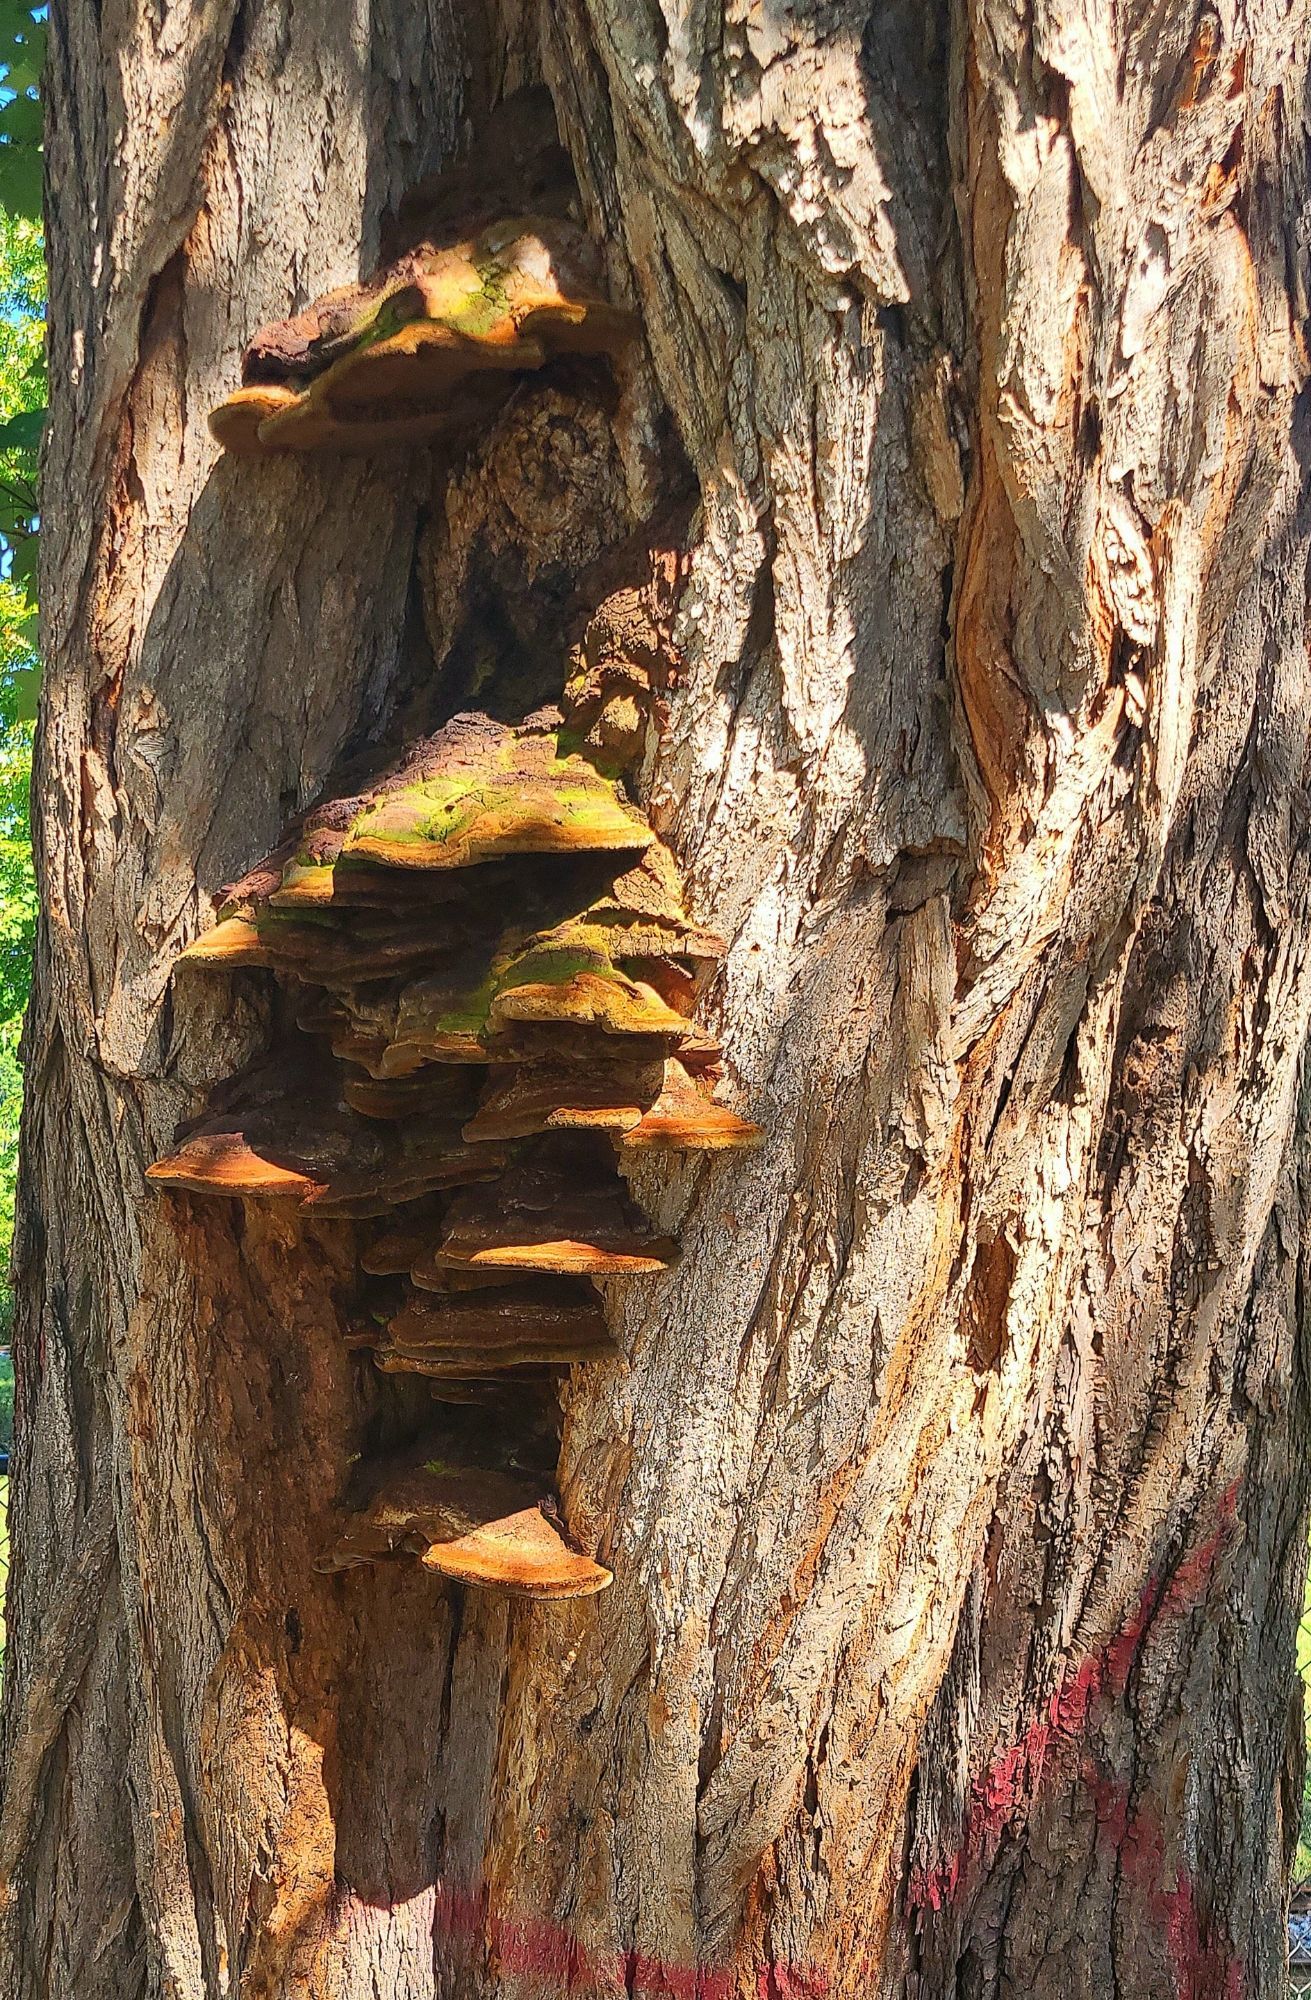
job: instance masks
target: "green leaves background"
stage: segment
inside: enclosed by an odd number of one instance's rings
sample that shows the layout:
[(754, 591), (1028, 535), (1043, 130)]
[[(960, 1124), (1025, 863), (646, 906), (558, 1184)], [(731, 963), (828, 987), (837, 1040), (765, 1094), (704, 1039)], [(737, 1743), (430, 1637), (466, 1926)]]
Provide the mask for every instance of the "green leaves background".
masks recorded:
[(36, 555), (39, 526), (38, 463), (46, 400), (44, 305), (46, 285), (41, 212), (41, 110), (37, 95), (46, 42), (45, 12), (0, 0), (0, 1261), (0, 1342), (7, 1340), (8, 1301), (3, 1283), (12, 1223), (22, 1081), (17, 1050), (30, 984), (36, 901), (30, 842), (29, 794), (33, 728), (39, 672), (36, 608)]
[(8, 100), (0, 111), (0, 204), (9, 216), (40, 219), (42, 197), (41, 171), (41, 110), (38, 93), (46, 46), (46, 8), (30, 9), (11, 0), (0, 0), (0, 67), (3, 71), (2, 85)]

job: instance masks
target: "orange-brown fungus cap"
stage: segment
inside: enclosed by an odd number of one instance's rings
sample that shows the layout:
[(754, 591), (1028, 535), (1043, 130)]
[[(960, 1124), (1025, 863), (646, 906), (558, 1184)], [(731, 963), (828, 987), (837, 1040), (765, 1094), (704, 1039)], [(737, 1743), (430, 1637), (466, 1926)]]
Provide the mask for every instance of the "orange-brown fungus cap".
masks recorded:
[(545, 1601), (596, 1594), (612, 1582), (612, 1574), (593, 1560), (573, 1551), (536, 1506), (502, 1518), (457, 1539), (431, 1545), (422, 1559), (424, 1566), (454, 1580), (534, 1600)]
[(246, 388), (225, 400), (211, 416), (211, 427), (219, 440), (244, 453), (405, 445), (489, 419), (519, 374), (539, 369), (552, 354), (615, 354), (632, 334), (634, 321), (605, 297), (599, 256), (587, 237), (568, 221), (544, 214), (494, 222), (466, 241), (420, 242), (366, 284), (334, 290), (295, 318), (259, 330), (243, 358)]
[(263, 1155), (250, 1145), (240, 1130), (212, 1131), (195, 1132), (174, 1153), (147, 1168), (146, 1177), (155, 1184), (226, 1196), (292, 1195), (299, 1200), (316, 1193), (318, 1184), (307, 1174)]
[(764, 1142), (763, 1129), (713, 1101), (709, 1093), (699, 1088), (682, 1064), (671, 1060), (665, 1067), (664, 1085), (657, 1100), (634, 1127), (624, 1133), (621, 1144), (627, 1149), (716, 1150), (754, 1150)]
[(515, 1270), (584, 1275), (630, 1275), (664, 1270), (676, 1259), (676, 1244), (656, 1234), (628, 1196), (619, 1175), (590, 1149), (562, 1140), (547, 1140), (494, 1184), (467, 1190), (452, 1202), (441, 1244), (433, 1259), (436, 1266)]
[(372, 1471), (373, 1494), (355, 1514), (333, 1551), (315, 1566), (323, 1570), (336, 1570), (401, 1554), (419, 1555), (433, 1542), (454, 1540), (531, 1505), (541, 1496), (541, 1484), (520, 1472), (448, 1462), (436, 1455), (426, 1459), (415, 1453), (402, 1463), (386, 1462)]
[[(434, 1111), (458, 1107), (463, 1098), (464, 1071), (449, 1067), (428, 1067), (407, 1077), (377, 1079), (367, 1075), (348, 1075), (343, 1086), (345, 1101), (362, 1116), (388, 1122), (414, 1117), (421, 1118)], [(498, 1136), (488, 1133), (472, 1134), (466, 1126), (465, 1135), (469, 1139)]]
[(261, 427), (269, 419), (300, 402), (302, 397), (293, 389), (279, 384), (261, 384), (239, 389), (230, 395), (209, 414), (209, 429), (224, 450), (239, 456), (265, 456), (268, 447), (261, 441)]
[(397, 1126), (360, 1118), (342, 1098), (340, 1073), (298, 1037), (290, 1048), (282, 1044), (263, 1062), (217, 1093), (215, 1115), (196, 1127), (170, 1157), (149, 1171), (153, 1181), (229, 1194), (299, 1193), (304, 1204), (325, 1215), (373, 1215), (417, 1199), (435, 1189), (463, 1185), (501, 1171), (506, 1155), (493, 1148), (470, 1148), (459, 1135), (468, 1108), (457, 1100), (448, 1115), (434, 1110), (425, 1119)]
[(684, 907), (682, 886), (676, 861), (663, 842), (656, 840), (599, 895), (590, 902), (580, 921), (609, 928), (609, 946), (616, 958), (656, 955), (710, 961), (724, 957), (726, 942), (716, 934), (693, 924)]
[(564, 1349), (610, 1350), (613, 1344), (599, 1297), (588, 1284), (545, 1277), (458, 1293), (420, 1295), (389, 1321), (385, 1347), (436, 1359), (446, 1353), (485, 1350), (489, 1368), (514, 1359), (517, 1348), (558, 1346), (560, 1353), (522, 1354), (517, 1358), (544, 1361), (573, 1359)]
[(233, 916), (222, 920), (190, 943), (179, 956), (179, 963), (230, 967), (247, 966), (266, 968), (273, 966), (273, 957), (263, 942), (254, 923), (243, 917)]
[(597, 1063), (589, 1064), (559, 1062), (515, 1066), (488, 1087), (475, 1116), (462, 1128), (468, 1142), (526, 1138), (550, 1131), (597, 1130), (622, 1133), (637, 1125), (658, 1098), (663, 1085), (663, 1070), (660, 1064)]
[(385, 1344), (374, 1352), (375, 1365), (384, 1373), (412, 1373), (435, 1379), (483, 1378), (529, 1366), (567, 1367), (615, 1357), (617, 1349), (609, 1339), (558, 1336), (524, 1337), (512, 1341), (482, 1342), (463, 1347), (413, 1349)]

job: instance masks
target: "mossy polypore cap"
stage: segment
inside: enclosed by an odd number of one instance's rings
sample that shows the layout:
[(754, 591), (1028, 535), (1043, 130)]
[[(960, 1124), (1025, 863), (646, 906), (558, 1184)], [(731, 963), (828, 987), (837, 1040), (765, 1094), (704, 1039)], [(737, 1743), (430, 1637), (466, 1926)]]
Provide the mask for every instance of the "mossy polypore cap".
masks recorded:
[[(460, 872), (479, 865), (509, 870), (535, 856), (534, 869), (550, 867), (560, 857), (640, 856), (659, 844), (640, 812), (585, 757), (560, 751), (557, 714), (544, 711), (512, 729), (481, 715), (459, 715), (360, 795), (319, 805), (300, 830), (219, 896), (220, 922), (185, 950), (183, 959), (199, 964), (268, 966), (326, 983), (370, 980), (427, 958), (445, 957), (486, 932), (487, 905), (475, 884), (461, 885)], [(687, 926), (658, 862), (648, 881), (631, 868), (585, 910), (574, 940), (586, 951), (641, 956), (655, 951), (713, 952), (718, 941)], [(506, 879), (504, 871), (494, 884), (498, 897), (526, 918), (500, 945), (500, 963), (538, 923), (570, 908), (567, 877)], [(484, 949), (483, 967), (470, 989), (484, 987), (498, 948)], [(619, 886), (633, 877), (635, 897)], [(594, 879), (583, 895), (596, 897)]]
[[(562, 746), (559, 713), (546, 708), (512, 728), (481, 714), (459, 714), (353, 796), (325, 799), (267, 856), (218, 894), (220, 916), (255, 924), (272, 908), (284, 921), (369, 922), (355, 912), (388, 912), (395, 918), (433, 916), (436, 902), (470, 900), (460, 882), (417, 881), (413, 871), (445, 873), (476, 862), (508, 864), (498, 887), (549, 928), (567, 919), (603, 934), (618, 957), (666, 954), (712, 959), (723, 956), (723, 940), (689, 923), (673, 858), (615, 780), (600, 773), (588, 758)], [(578, 895), (554, 872), (526, 879), (508, 863), (536, 854), (546, 863), (561, 854), (596, 857), (593, 878)], [(634, 857), (606, 881), (608, 855)], [(388, 850), (380, 862), (365, 851), (375, 838)], [(408, 851), (427, 846), (439, 850), (434, 857)]]
[(417, 783), (392, 790), (364, 810), (350, 828), (342, 847), (342, 860), (357, 858), (399, 868), (434, 870), (461, 868), (503, 856), (643, 850), (656, 838), (640, 814), (583, 756), (560, 752), (554, 732), (514, 731), (480, 719), (484, 726), (474, 729), (472, 718), (458, 718), (467, 727), (451, 736), (446, 765)]
[(251, 456), (282, 450), (408, 444), (492, 412), (518, 373), (539, 369), (554, 353), (614, 353), (632, 336), (634, 321), (605, 297), (599, 256), (585, 233), (558, 217), (532, 216), (505, 218), (464, 241), (419, 244), (367, 284), (332, 291), (298, 316), (260, 329), (243, 356), (243, 386), (211, 413), (210, 428), (225, 448)]
[(500, 969), (489, 1014), (493, 1028), (512, 1022), (556, 1021), (594, 1028), (613, 1035), (681, 1035), (688, 1018), (671, 1008), (648, 983), (631, 978), (617, 967), (609, 950), (610, 934), (596, 926), (571, 922), (533, 938)]

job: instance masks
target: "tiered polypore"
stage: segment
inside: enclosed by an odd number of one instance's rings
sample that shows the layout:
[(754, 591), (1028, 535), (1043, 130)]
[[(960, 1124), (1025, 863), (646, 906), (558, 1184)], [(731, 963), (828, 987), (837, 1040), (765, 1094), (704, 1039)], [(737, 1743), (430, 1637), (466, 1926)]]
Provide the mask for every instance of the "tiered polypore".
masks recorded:
[[(304, 1046), (251, 1074), (149, 1174), (156, 1183), (221, 1194), (288, 1196), (319, 1215), (388, 1218), (362, 1256), (365, 1272), (409, 1280), (374, 1352), (379, 1368), (428, 1376), (447, 1398), (453, 1387), (541, 1380), (615, 1351), (591, 1278), (659, 1272), (677, 1255), (631, 1200), (616, 1160), (628, 1148), (722, 1149), (756, 1144), (758, 1130), (713, 1101), (716, 1047), (689, 1018), (699, 979), (723, 947), (685, 915), (675, 863), (618, 784), (563, 742), (560, 716), (545, 712), (512, 729), (481, 716), (459, 716), (359, 795), (317, 807), (278, 851), (226, 894), (216, 928), (182, 955), (186, 963), (271, 966), (290, 987)], [(385, 1488), (340, 1560), (410, 1548), (426, 1517), (407, 1474), (405, 1503)], [(543, 1560), (543, 1594), (559, 1594), (557, 1532), (548, 1523), (526, 1530), (517, 1506), (515, 1531), (480, 1523), (524, 1571), (515, 1587), (532, 1592), (532, 1563)], [(569, 1594), (608, 1580), (596, 1564), (585, 1574), (566, 1564)], [(451, 1569), (444, 1541), (429, 1565), (477, 1581), (474, 1567)]]
[[(621, 785), (668, 663), (640, 587), (624, 584), (596, 606), (564, 672), (563, 705), (508, 726), (480, 713), (459, 715), (345, 796), (319, 802), (221, 902), (216, 925), (182, 955), (191, 967), (270, 969), (286, 991), (295, 1028), (264, 1064), (228, 1086), (148, 1177), (163, 1186), (246, 1199), (276, 1199), (357, 1224), (366, 1313), (349, 1337), (386, 1373), (424, 1377), (438, 1401), (466, 1406), (459, 1463), (445, 1446), (363, 1470), (353, 1525), (322, 1566), (333, 1570), (409, 1553), (440, 1574), (540, 1599), (588, 1594), (610, 1581), (607, 1570), (569, 1547), (520, 1439), (540, 1430), (541, 1395), (571, 1367), (616, 1354), (594, 1280), (660, 1272), (677, 1254), (631, 1199), (617, 1162), (630, 1152), (750, 1148), (762, 1135), (713, 1097), (720, 1050), (691, 1020), (698, 989), (724, 947), (686, 915), (676, 863)], [(210, 418), (217, 439), (238, 454), (404, 444), (465, 429), (503, 405), (517, 381), (559, 355), (615, 355), (633, 326), (604, 295), (596, 250), (572, 223), (546, 211), (487, 224), (465, 238), (432, 234), (369, 284), (345, 289), (254, 338), (243, 360), (243, 385)]]

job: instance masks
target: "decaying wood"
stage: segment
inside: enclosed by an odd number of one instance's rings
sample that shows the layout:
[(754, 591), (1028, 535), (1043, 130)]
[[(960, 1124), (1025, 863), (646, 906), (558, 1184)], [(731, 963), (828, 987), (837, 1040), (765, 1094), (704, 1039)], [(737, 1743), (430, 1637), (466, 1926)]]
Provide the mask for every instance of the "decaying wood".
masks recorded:
[[(1305, 1560), (1308, 945), (1305, 308), (1307, 9), (934, 9), (580, 1), (488, 11), (272, 0), (97, 10), (78, 2), (54, 17), (49, 142), (53, 415), (46, 467), (46, 680), (37, 778), (43, 896), (19, 1233), (19, 1417), (5, 1706), (3, 1985), (17, 2000), (632, 1994), (1272, 1997), (1279, 1991), (1291, 1641)], [(258, 972), (213, 989), (168, 978), (214, 895), (438, 676), (450, 707), (513, 653), (521, 714), (579, 641), (577, 589), (591, 566), (692, 494), (671, 677), (640, 774), (646, 808), (688, 871), (694, 916), (730, 941), (710, 996), (741, 1106), (773, 1139), (747, 1156), (636, 1160), (633, 1189), (684, 1256), (611, 1308), (625, 1358), (580, 1372), (568, 1396), (562, 1503), (568, 1527), (615, 1577), (600, 1597), (512, 1610), (405, 1567), (318, 1575), (369, 1395), (424, 1396), (417, 1376), (365, 1390), (342, 1227), (144, 1193), (143, 1168), (269, 1031)], [(549, 85), (590, 230), (644, 334), (612, 385), (543, 375), (463, 457), (220, 462), (204, 425), (253, 329), (374, 268), (385, 218), (508, 89)], [(54, 1705), (42, 1634), (79, 1625), (69, 1550), (91, 1548), (110, 1490), (116, 1542), (96, 1620)]]

